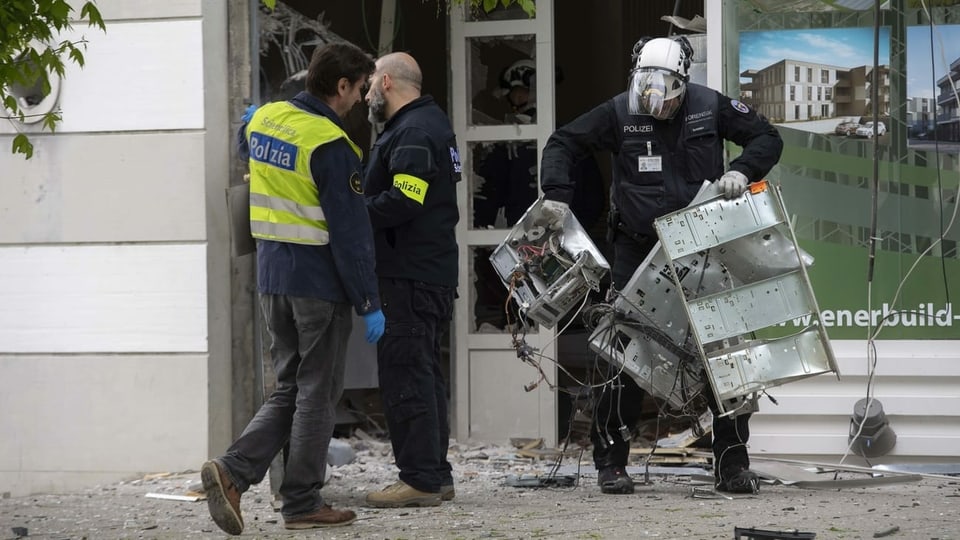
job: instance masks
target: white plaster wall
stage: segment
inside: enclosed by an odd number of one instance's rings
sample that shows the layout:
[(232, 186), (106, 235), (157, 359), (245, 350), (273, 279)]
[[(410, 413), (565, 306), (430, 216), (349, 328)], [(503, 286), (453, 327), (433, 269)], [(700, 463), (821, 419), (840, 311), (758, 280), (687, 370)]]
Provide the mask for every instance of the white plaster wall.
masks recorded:
[[(111, 21), (132, 20), (158, 20), (176, 18), (199, 18), (202, 14), (201, 0), (167, 0), (160, 2), (153, 0), (96, 0), (97, 6), (105, 20)], [(76, 4), (71, 1), (72, 6)]]
[[(62, 37), (73, 41), (87, 39), (84, 68), (68, 61), (60, 89), (61, 122), (57, 127), (58, 133), (85, 132), (201, 129), (203, 125), (203, 66), (201, 21), (197, 19), (153, 21), (108, 21), (106, 33), (79, 26)], [(28, 134), (42, 131), (42, 123), (29, 124), (23, 129), (2, 121), (0, 133), (13, 133), (20, 129)]]
[[(98, 4), (108, 28), (105, 33), (80, 23), (65, 38), (87, 40), (84, 69), (68, 64), (60, 96), (63, 121), (55, 134), (40, 131), (40, 125), (18, 126), (0, 121), (0, 241), (0, 423), (0, 491), (16, 494), (57, 491), (154, 472), (196, 468), (211, 452), (211, 418), (221, 418), (209, 395), (230, 382), (211, 381), (211, 322), (223, 308), (210, 308), (210, 272), (225, 272), (223, 263), (211, 262), (211, 245), (209, 216), (225, 203), (210, 183), (227, 181), (212, 178), (209, 100), (226, 101), (226, 84), (209, 83), (209, 73), (220, 73), (226, 54), (226, 10), (219, 1), (99, 0)], [(29, 162), (8, 152), (16, 131), (29, 133), (36, 152)], [(217, 106), (214, 126), (227, 122), (224, 109)], [(226, 142), (212, 150), (215, 158), (223, 158)], [(219, 19), (212, 23), (203, 19), (209, 12)]]
[(541, 392), (551, 390), (542, 388), (526, 393), (521, 387), (531, 380), (536, 380), (534, 371), (526, 364), (519, 361), (515, 355), (511, 358), (498, 350), (481, 350), (470, 350), (468, 367), (471, 389), (469, 396), (469, 439), (506, 445), (511, 437), (545, 438), (547, 430), (555, 419), (555, 415), (541, 415), (540, 408)]
[(202, 240), (205, 234), (203, 167), (205, 148), (203, 134), (198, 131), (182, 132), (102, 133), (63, 133), (31, 136), (36, 152), (31, 160), (8, 156), (0, 134), (0, 161), (3, 165), (0, 182), (0, 222), (15, 225), (0, 227), (0, 244), (26, 245), (40, 243), (188, 242)]
[(4, 435), (0, 450), (0, 491), (20, 494), (61, 491), (95, 484), (112, 479), (137, 477), (150, 472), (183, 470), (197, 467), (206, 457), (207, 426), (204, 415), (207, 383), (205, 354), (149, 354), (15, 355), (0, 353), (0, 422)]
[(69, 245), (0, 247), (0, 298), (4, 298), (4, 309), (0, 311), (0, 353), (86, 353), (203, 352), (207, 351), (205, 247), (199, 244), (135, 245)]

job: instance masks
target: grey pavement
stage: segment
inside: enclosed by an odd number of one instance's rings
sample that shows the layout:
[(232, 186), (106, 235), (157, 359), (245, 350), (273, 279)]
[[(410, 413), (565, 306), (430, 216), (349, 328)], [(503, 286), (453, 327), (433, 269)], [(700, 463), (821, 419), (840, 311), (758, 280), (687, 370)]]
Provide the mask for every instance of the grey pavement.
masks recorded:
[[(711, 491), (709, 484), (697, 484), (701, 469), (652, 469), (649, 484), (643, 484), (643, 468), (634, 465), (628, 469), (638, 484), (634, 495), (601, 495), (588, 453), (565, 458), (560, 473), (579, 475), (579, 484), (568, 488), (510, 487), (507, 480), (548, 476), (552, 463), (518, 457), (510, 447), (453, 445), (450, 453), (457, 480), (455, 500), (434, 508), (370, 509), (362, 507), (366, 491), (383, 487), (396, 479), (388, 445), (366, 442), (357, 445), (357, 457), (352, 463), (332, 468), (332, 479), (321, 491), (331, 505), (357, 510), (358, 520), (348, 527), (309, 531), (285, 531), (267, 482), (254, 487), (243, 496), (242, 509), (246, 527), (242, 538), (419, 539), (553, 538), (596, 539), (732, 539), (736, 527), (816, 533), (816, 539), (850, 539), (883, 538), (921, 540), (960, 540), (960, 478), (927, 476), (913, 481), (863, 487), (830, 487), (835, 474), (821, 475), (827, 484), (821, 490), (766, 483), (757, 495), (722, 496)], [(175, 474), (155, 475), (69, 493), (26, 496), (0, 500), (0, 539), (12, 539), (25, 532), (28, 539), (209, 539), (226, 537), (209, 518), (205, 501), (189, 502), (151, 498), (146, 494), (186, 495), (198, 487), (199, 473), (189, 471)], [(870, 484), (871, 475), (841, 471), (837, 479)], [(813, 474), (803, 470), (798, 476)]]

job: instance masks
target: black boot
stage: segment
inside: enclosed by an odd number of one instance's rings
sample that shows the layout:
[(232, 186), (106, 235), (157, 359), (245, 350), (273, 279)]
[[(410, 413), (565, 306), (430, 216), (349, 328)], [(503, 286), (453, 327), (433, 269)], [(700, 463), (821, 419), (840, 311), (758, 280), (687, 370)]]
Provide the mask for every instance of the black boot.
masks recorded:
[(737, 468), (728, 470), (720, 475), (716, 482), (716, 490), (724, 492), (745, 494), (746, 493), (756, 494), (759, 490), (759, 478), (757, 474), (746, 468)]
[(598, 474), (598, 483), (601, 488), (601, 492), (607, 494), (630, 494), (634, 493), (634, 484), (632, 479), (627, 473), (624, 466), (612, 466), (599, 469)]

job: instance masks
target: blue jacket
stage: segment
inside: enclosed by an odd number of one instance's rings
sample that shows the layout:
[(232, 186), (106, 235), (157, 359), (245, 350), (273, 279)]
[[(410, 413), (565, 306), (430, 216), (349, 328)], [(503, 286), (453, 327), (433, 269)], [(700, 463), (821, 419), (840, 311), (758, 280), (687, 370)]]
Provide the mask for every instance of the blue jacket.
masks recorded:
[[(319, 192), (320, 203), (329, 228), (330, 244), (320, 246), (296, 244), (266, 240), (257, 240), (257, 282), (259, 293), (316, 298), (337, 303), (351, 303), (360, 316), (380, 309), (375, 270), (375, 258), (371, 225), (367, 215), (361, 187), (361, 163), (355, 152), (345, 140), (341, 139), (318, 147), (310, 157), (310, 167)], [(307, 114), (325, 116), (342, 128), (342, 121), (329, 106), (304, 91), (289, 101)], [(245, 123), (240, 129), (238, 137), (239, 153), (242, 158), (249, 159), (249, 149)]]

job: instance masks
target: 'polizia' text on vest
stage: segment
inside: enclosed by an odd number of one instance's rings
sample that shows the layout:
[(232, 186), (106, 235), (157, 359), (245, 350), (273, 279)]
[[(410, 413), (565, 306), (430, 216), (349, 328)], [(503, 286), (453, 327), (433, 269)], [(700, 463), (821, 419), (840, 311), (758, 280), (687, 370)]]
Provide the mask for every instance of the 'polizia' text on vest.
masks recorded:
[(300, 244), (325, 245), (330, 243), (327, 222), (321, 208), (317, 186), (311, 174), (310, 161), (312, 153), (320, 146), (342, 138), (347, 142), (358, 156), (362, 158), (362, 152), (339, 126), (326, 117), (309, 113), (288, 102), (275, 102), (260, 107), (249, 122), (246, 131), (250, 157), (250, 227), (253, 238)]

